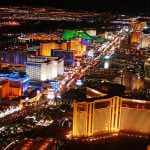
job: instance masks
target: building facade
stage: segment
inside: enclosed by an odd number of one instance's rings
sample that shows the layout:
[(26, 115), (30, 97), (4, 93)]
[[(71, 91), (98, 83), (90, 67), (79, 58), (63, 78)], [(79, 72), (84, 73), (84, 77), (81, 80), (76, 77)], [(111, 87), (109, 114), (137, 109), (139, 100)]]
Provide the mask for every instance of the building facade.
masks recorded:
[(22, 95), (22, 87), (19, 85), (14, 84), (16, 85), (12, 85), (12, 84), (9, 80), (5, 79), (1, 79), (0, 82), (0, 99), (8, 98), (9, 96), (13, 97), (17, 97)]
[(150, 82), (150, 58), (146, 60), (145, 61), (144, 67), (145, 75), (145, 80)]
[(52, 50), (52, 56), (55, 57), (60, 57), (64, 59), (64, 65), (67, 66), (74, 66), (74, 53), (72, 51), (60, 50)]
[(131, 35), (131, 43), (140, 43), (142, 35), (142, 33), (138, 31), (134, 31), (136, 32), (132, 32)]
[(42, 56), (51, 56), (51, 50), (54, 49), (59, 49), (59, 45), (53, 42), (49, 42), (51, 43), (41, 43), (40, 46), (40, 53), (38, 53)]
[(103, 99), (99, 99), (92, 101), (74, 102), (73, 121), (73, 136), (76, 137), (85, 137), (94, 136), (106, 133), (117, 133), (120, 131), (132, 132), (144, 134), (150, 134), (150, 123), (149, 119), (150, 113), (150, 102), (148, 101), (132, 99), (127, 99), (115, 96), (115, 97)]
[(131, 30), (132, 32), (139, 31), (143, 31), (143, 30), (147, 25), (147, 23), (145, 22), (132, 22), (131, 25)]
[(150, 46), (150, 35), (148, 34), (144, 34), (143, 32), (140, 42), (140, 48), (149, 48)]
[(12, 51), (14, 52), (6, 51), (1, 51), (0, 54), (0, 62), (7, 63), (17, 64), (21, 64), (25, 65), (27, 60), (27, 53), (25, 52), (16, 52)]
[(18, 87), (22, 88), (21, 89), (21, 93), (22, 93), (28, 88), (30, 77), (29, 79), (29, 75), (25, 75), (27, 74), (23, 75), (19, 74), (19, 72), (13, 72), (9, 73), (0, 73), (0, 79), (4, 79), (4, 78), (8, 80), (9, 80), (10, 87), (15, 87), (13, 88)]
[(32, 57), (28, 58), (26, 70), (27, 73), (30, 77), (30, 79), (35, 80), (42, 80), (42, 81), (54, 79), (55, 78), (59, 75), (63, 75), (64, 71), (64, 63), (63, 59), (56, 57), (42, 57), (38, 56), (36, 57)]

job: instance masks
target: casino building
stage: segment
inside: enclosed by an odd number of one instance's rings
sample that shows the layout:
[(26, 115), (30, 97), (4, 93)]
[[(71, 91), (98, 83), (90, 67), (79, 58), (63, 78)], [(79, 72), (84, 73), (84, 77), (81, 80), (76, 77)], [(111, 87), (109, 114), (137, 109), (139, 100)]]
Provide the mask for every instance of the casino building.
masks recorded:
[(141, 40), (142, 34), (142, 32), (146, 26), (147, 25), (146, 22), (132, 22), (131, 25), (131, 43), (138, 43), (139, 44)]
[(2, 99), (6, 98), (10, 96), (13, 97), (17, 97), (22, 95), (24, 91), (28, 88), (29, 84), (29, 80), (30, 80), (29, 76), (25, 74), (26, 75), (22, 75), (18, 73), (20, 72), (13, 72), (9, 73), (10, 72), (6, 73), (0, 73), (0, 99)]
[(42, 81), (54, 79), (55, 78), (59, 75), (63, 75), (64, 71), (64, 62), (62, 58), (54, 57), (49, 57), (39, 56), (35, 56), (37, 57), (32, 57), (28, 58), (27, 63), (26, 72), (30, 77), (31, 80), (42, 80)]
[(19, 87), (21, 89), (21, 93), (23, 93), (27, 88), (29, 84), (29, 79), (30, 81), (29, 75), (25, 74), (21, 74), (18, 72), (13, 71), (15, 72), (2, 73), (1, 71), (0, 75), (0, 79), (7, 79), (9, 81), (10, 87)]
[(150, 114), (150, 101), (131, 99), (123, 98), (116, 96), (109, 98), (102, 98), (88, 99), (81, 101), (75, 101), (74, 103), (73, 120), (73, 136), (76, 137), (83, 137), (96, 136), (102, 134), (114, 133), (123, 132), (133, 132), (141, 134), (150, 134), (150, 122), (149, 118)]
[(145, 61), (144, 67), (145, 75), (145, 80), (150, 82), (150, 58), (146, 60)]
[(58, 44), (54, 42), (49, 42), (51, 43), (41, 43), (40, 46), (40, 50), (39, 54), (42, 56), (51, 56), (51, 50), (54, 49), (59, 49), (59, 44)]
[(149, 48), (150, 46), (150, 27), (148, 26), (147, 28), (143, 30), (142, 35), (140, 42), (140, 48)]

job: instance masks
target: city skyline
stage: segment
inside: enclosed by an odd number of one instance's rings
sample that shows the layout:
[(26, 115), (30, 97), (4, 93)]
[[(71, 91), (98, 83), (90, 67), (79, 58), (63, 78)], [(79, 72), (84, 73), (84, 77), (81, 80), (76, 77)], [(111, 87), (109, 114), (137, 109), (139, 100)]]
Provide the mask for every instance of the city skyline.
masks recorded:
[(44, 0), (46, 1), (38, 0), (21, 0), (23, 1), (17, 0), (5, 0), (7, 1), (2, 1), (1, 0), (0, 5), (13, 6), (31, 6), (49, 7), (53, 7), (62, 8), (70, 10), (78, 10), (93, 11), (102, 12), (106, 11), (123, 12), (129, 13), (138, 12), (150, 12), (150, 1), (146, 0), (141, 1), (131, 0), (107, 0), (103, 1), (95, 0), (86, 0), (88, 1), (82, 0), (70, 0), (72, 1), (64, 0)]
[(132, 0), (37, 0), (6, 0), (0, 2), (0, 103), (0, 150), (59, 150), (118, 150), (127, 150), (131, 149), (138, 150), (150, 150), (150, 44), (150, 23), (149, 0), (138, 1)]

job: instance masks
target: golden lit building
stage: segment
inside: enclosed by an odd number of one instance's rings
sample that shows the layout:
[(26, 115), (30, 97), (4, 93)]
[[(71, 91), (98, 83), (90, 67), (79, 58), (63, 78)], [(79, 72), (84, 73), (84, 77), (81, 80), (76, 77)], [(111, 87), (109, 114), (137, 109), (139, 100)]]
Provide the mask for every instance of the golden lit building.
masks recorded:
[(147, 150), (150, 150), (150, 145), (148, 145), (147, 148)]
[(144, 85), (144, 83), (142, 79), (139, 78), (141, 77), (136, 77), (136, 76), (132, 78), (132, 90), (139, 90), (143, 89)]
[(77, 56), (83, 56), (81, 55), (85, 54), (86, 50), (86, 45), (84, 44), (82, 44), (81, 38), (80, 38), (76, 37), (78, 38), (73, 38), (68, 41), (63, 42), (59, 44), (55, 43), (56, 42), (45, 43), (41, 43), (40, 46), (40, 50), (39, 55), (44, 56), (51, 56), (51, 50), (68, 50), (73, 51), (74, 55)]
[(80, 48), (81, 46), (81, 38), (72, 38), (69, 42), (69, 48), (70, 50), (74, 50)]
[(12, 96), (21, 96), (22, 94), (22, 90), (21, 86), (15, 86), (17, 87), (13, 86), (15, 87), (10, 86), (9, 89), (9, 95)]
[(145, 60), (144, 68), (145, 74), (145, 80), (149, 82), (150, 82), (150, 58), (149, 58)]
[(4, 79), (1, 79), (0, 82), (0, 99), (3, 99), (9, 96), (9, 84), (8, 80)]
[(118, 133), (119, 131), (132, 132), (143, 134), (150, 134), (150, 123), (149, 119), (150, 113), (150, 101), (132, 99), (120, 98), (122, 97), (114, 96), (116, 97), (101, 99), (101, 98), (93, 100), (94, 99), (87, 99), (86, 101), (80, 102), (76, 101), (74, 102), (73, 121), (73, 136), (76, 137), (85, 137), (94, 136), (106, 133)]
[(77, 56), (82, 56), (86, 51), (86, 45), (82, 44), (81, 42), (81, 38), (72, 38), (69, 42), (69, 50), (73, 51), (76, 57)]
[(147, 23), (145, 22), (131, 22), (131, 30), (132, 32), (139, 31), (143, 31), (143, 30), (147, 25)]
[(22, 87), (20, 86), (11, 86), (11, 84), (9, 80), (5, 79), (1, 79), (0, 82), (0, 99), (2, 99), (6, 98), (10, 96), (21, 96), (22, 94)]
[(141, 39), (142, 33), (138, 31), (134, 31), (136, 32), (132, 32), (131, 35), (131, 43), (140, 43)]
[(129, 73), (125, 73), (119, 77), (116, 77), (115, 79), (115, 83), (121, 84), (125, 86), (126, 90), (141, 90), (143, 88), (144, 84), (143, 80), (139, 77), (141, 76), (135, 75), (133, 75)]
[(67, 42), (62, 42), (60, 45), (60, 49), (63, 50), (68, 50), (68, 46)]
[(59, 45), (53, 42), (49, 43), (41, 43), (40, 46), (40, 53), (38, 53), (42, 56), (51, 56), (51, 50), (54, 49), (59, 49)]
[(138, 45), (141, 41), (142, 36), (142, 32), (147, 25), (147, 23), (145, 22), (131, 22), (131, 43), (138, 43)]

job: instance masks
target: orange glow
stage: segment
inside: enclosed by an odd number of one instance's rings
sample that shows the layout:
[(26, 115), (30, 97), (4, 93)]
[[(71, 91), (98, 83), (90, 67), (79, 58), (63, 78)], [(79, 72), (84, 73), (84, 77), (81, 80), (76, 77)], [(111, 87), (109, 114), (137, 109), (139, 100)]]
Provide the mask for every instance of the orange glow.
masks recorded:
[(131, 25), (131, 31), (134, 31), (132, 32), (137, 31), (143, 31), (144, 27), (148, 26), (147, 25), (147, 23), (145, 22), (132, 22)]
[(130, 99), (126, 99), (115, 96), (111, 98), (102, 100), (96, 100), (92, 102), (74, 102), (73, 124), (73, 136), (76, 137), (88, 137), (105, 133), (112, 133), (116, 135), (120, 131), (131, 131), (136, 133), (145, 134), (150, 134), (150, 122), (148, 118), (149, 118), (150, 114), (150, 102), (148, 101), (136, 100)]
[(38, 40), (47, 41), (47, 40), (51, 41), (55, 41), (60, 39), (61, 38), (57, 35), (52, 35), (40, 33), (36, 34), (31, 34), (26, 37), (26, 38), (30, 38), (32, 40)]
[(10, 86), (9, 81), (5, 79), (1, 79), (3, 80), (0, 80), (0, 91), (1, 95), (0, 93), (0, 99), (2, 99), (6, 98), (10, 96), (21, 96), (22, 94), (22, 90), (21, 86), (17, 87), (14, 87)]
[(140, 43), (141, 37), (141, 32), (132, 32), (131, 35), (131, 43)]
[(59, 45), (53, 42), (51, 43), (41, 43), (40, 46), (40, 55), (43, 56), (51, 56), (51, 50), (54, 49), (59, 49)]

